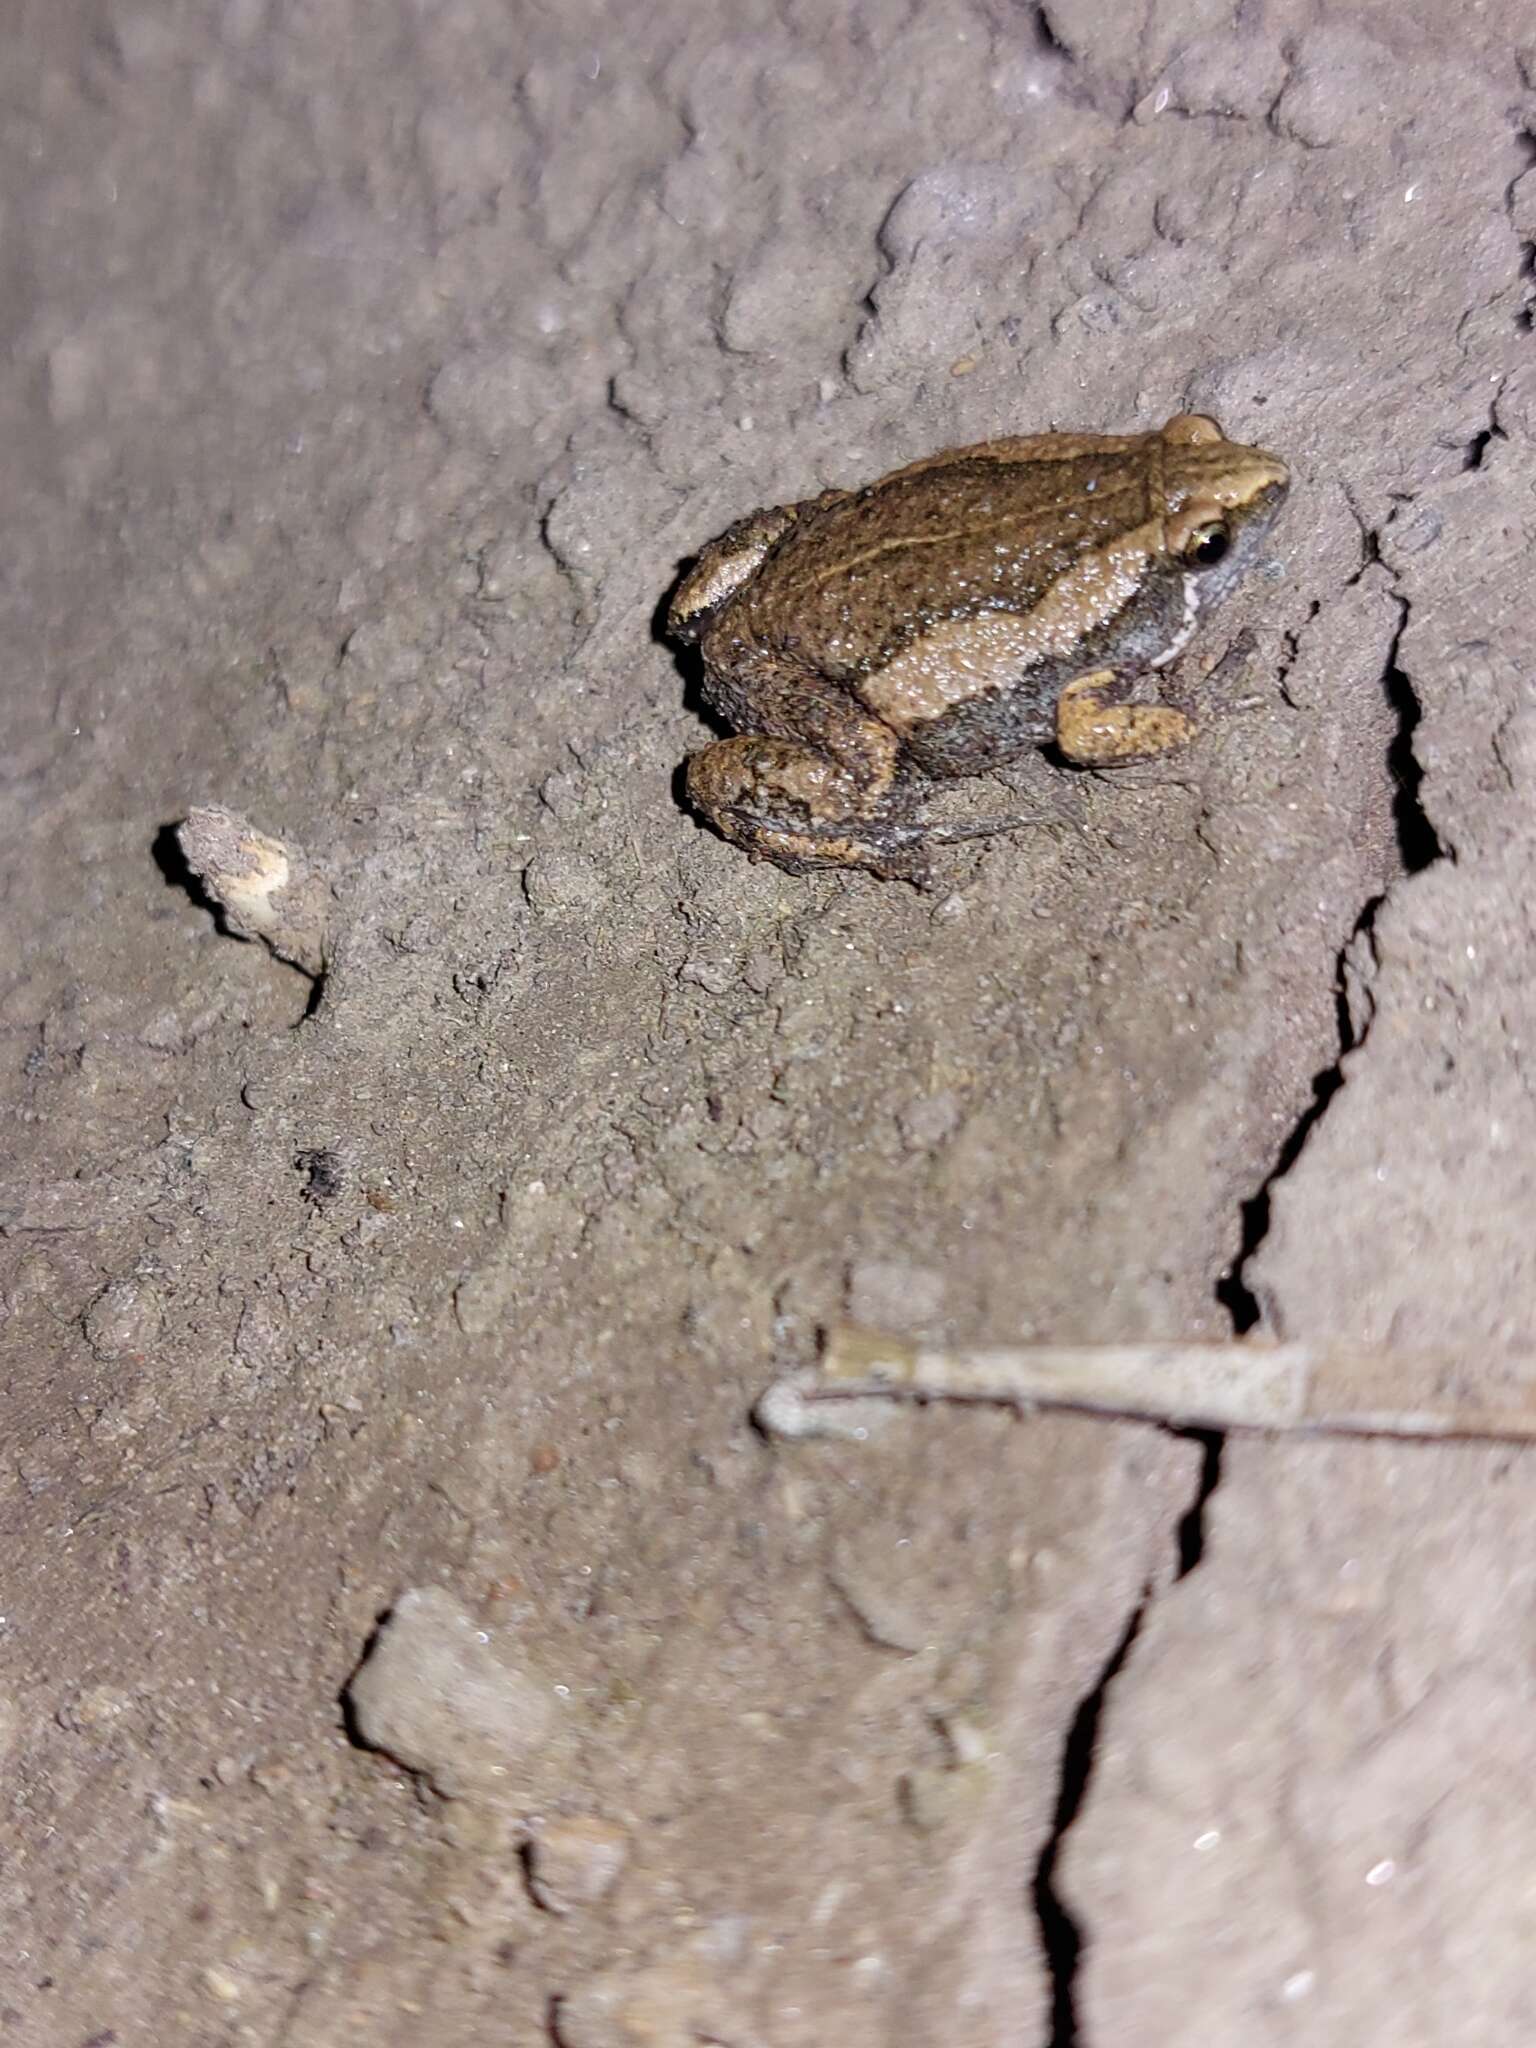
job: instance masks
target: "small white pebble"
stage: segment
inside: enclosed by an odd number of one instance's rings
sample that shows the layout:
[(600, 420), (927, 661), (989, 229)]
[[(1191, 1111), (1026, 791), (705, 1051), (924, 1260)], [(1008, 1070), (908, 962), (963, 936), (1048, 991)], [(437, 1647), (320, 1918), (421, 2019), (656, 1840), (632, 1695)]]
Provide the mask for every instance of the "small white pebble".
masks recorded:
[(628, 1838), (623, 1828), (598, 1816), (575, 1816), (538, 1822), (526, 1850), (529, 1887), (535, 1902), (547, 1911), (562, 1916), (604, 1898), (616, 1884), (629, 1854)]
[(1397, 1866), (1391, 1859), (1384, 1859), (1376, 1864), (1366, 1873), (1365, 1882), (1372, 1887), (1380, 1887), (1390, 1882), (1396, 1874)]

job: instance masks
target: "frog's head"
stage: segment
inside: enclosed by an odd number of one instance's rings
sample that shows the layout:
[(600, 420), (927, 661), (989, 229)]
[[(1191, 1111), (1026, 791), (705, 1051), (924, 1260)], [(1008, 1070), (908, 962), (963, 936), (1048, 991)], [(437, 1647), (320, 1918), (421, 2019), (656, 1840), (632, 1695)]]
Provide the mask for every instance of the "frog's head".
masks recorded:
[(1256, 563), (1290, 487), (1287, 465), (1265, 449), (1227, 441), (1219, 424), (1207, 416), (1183, 413), (1168, 421), (1161, 433), (1166, 552), (1184, 569), (1187, 596), (1202, 614), (1218, 605)]

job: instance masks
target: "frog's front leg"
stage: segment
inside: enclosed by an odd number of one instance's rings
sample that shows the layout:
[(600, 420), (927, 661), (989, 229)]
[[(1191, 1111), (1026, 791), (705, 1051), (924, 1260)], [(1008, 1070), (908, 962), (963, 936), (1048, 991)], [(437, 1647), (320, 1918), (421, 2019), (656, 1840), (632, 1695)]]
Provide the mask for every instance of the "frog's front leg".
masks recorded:
[(812, 739), (751, 734), (717, 741), (687, 760), (686, 784), (689, 801), (731, 842), (795, 874), (819, 867), (860, 867), (882, 877), (922, 880), (926, 872), (922, 827), (907, 818), (898, 782), (898, 737), (888, 728), (848, 707), (842, 716), (822, 716)]
[(1182, 710), (1167, 704), (1144, 705), (1125, 701), (1131, 684), (1107, 669), (1076, 678), (1061, 691), (1056, 704), (1056, 735), (1062, 754), (1079, 765), (1112, 766), (1156, 756), (1190, 742), (1197, 731), (1193, 720)]

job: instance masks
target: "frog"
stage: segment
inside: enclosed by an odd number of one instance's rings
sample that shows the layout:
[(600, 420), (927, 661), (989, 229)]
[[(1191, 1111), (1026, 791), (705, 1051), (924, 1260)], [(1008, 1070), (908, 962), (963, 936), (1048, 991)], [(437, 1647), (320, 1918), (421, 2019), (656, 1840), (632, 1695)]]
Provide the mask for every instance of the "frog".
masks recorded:
[(1229, 440), (1215, 418), (1186, 411), (1152, 431), (1128, 434), (1063, 431), (999, 438), (926, 456), (868, 484), (750, 513), (705, 547), (677, 583), (664, 617), (668, 636), (699, 651), (704, 706), (730, 733), (688, 757), (683, 780), (689, 805), (732, 844), (793, 874), (837, 868), (924, 883), (936, 843), (1008, 829), (1017, 819), (955, 829), (925, 819), (922, 801), (939, 782), (993, 772), (1032, 750), (1055, 748), (1059, 766), (1100, 769), (1157, 758), (1195, 739), (1196, 713), (1162, 675), (1258, 561), (1290, 487), (1288, 465), (1266, 449)]

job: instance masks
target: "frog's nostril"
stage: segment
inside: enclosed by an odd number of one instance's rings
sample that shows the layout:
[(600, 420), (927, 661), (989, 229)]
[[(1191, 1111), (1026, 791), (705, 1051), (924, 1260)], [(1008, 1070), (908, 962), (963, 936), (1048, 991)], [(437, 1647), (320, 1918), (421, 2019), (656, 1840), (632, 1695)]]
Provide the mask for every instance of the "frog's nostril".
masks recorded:
[(1281, 471), (1266, 482), (1253, 501), (1253, 508), (1258, 517), (1267, 521), (1277, 514), (1288, 496), (1290, 481), (1289, 474)]

